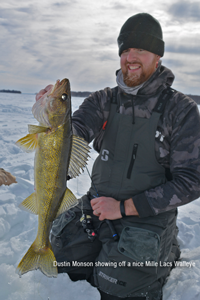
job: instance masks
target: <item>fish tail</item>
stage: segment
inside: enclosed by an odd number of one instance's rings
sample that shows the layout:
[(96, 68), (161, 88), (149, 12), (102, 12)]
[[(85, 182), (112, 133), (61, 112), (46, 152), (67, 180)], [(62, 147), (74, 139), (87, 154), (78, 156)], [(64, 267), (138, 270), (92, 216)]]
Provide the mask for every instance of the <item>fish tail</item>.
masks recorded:
[(56, 260), (50, 244), (49, 243), (49, 247), (47, 247), (38, 251), (35, 250), (35, 242), (34, 242), (29, 249), (20, 262), (15, 272), (19, 274), (19, 276), (20, 276), (30, 271), (40, 269), (41, 272), (45, 275), (49, 277), (57, 277), (58, 271), (57, 272), (57, 267), (55, 265)]

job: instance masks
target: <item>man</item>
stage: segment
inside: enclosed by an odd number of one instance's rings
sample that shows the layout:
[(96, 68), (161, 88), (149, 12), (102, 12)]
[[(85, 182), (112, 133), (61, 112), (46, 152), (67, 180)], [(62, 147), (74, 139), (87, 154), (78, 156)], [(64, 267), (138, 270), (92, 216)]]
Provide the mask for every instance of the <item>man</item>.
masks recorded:
[[(51, 239), (53, 249), (58, 262), (71, 262), (69, 266), (59, 267), (59, 272), (67, 272), (72, 280), (86, 279), (100, 291), (102, 300), (136, 299), (162, 300), (162, 287), (173, 266), (174, 261), (179, 258), (180, 252), (176, 238), (178, 231), (176, 225), (177, 207), (186, 204), (200, 196), (200, 119), (197, 106), (190, 98), (170, 88), (174, 79), (173, 73), (161, 64), (160, 58), (164, 53), (164, 43), (162, 37), (162, 30), (158, 21), (148, 14), (142, 13), (130, 17), (122, 27), (118, 39), (119, 52), (121, 68), (117, 73), (117, 87), (112, 89), (108, 88), (91, 94), (74, 114), (72, 121), (74, 134), (81, 136), (90, 143), (94, 138), (94, 148), (100, 153), (93, 166), (91, 187), (87, 195), (81, 198), (80, 205), (62, 215), (54, 221)], [(80, 263), (74, 265), (72, 261)]]

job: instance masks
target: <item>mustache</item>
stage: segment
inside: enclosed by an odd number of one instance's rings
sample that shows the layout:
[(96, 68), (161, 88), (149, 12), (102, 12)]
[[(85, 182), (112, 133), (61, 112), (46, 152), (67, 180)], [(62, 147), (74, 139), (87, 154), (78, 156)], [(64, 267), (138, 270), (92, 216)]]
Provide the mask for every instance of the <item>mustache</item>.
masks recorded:
[(127, 62), (126, 65), (127, 66), (131, 64), (132, 65), (138, 65), (142, 66), (144, 65), (140, 62), (138, 61), (134, 61), (132, 62)]

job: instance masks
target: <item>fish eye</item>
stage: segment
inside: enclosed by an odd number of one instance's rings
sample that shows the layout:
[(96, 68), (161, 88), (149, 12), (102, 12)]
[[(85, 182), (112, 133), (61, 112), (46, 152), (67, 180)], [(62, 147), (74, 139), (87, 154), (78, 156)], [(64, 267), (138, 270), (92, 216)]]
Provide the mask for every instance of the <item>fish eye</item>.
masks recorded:
[(66, 101), (68, 99), (68, 95), (64, 93), (64, 95), (63, 93), (61, 97), (63, 101)]

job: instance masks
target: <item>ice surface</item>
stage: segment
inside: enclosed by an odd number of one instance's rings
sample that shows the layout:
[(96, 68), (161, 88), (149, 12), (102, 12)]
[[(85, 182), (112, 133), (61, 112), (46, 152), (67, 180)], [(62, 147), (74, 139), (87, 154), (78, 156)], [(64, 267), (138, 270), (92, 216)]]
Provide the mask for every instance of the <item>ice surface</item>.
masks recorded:
[[(34, 191), (34, 153), (26, 153), (16, 146), (15, 142), (28, 133), (28, 124), (38, 124), (32, 114), (31, 109), (35, 101), (34, 95), (20, 94), (8, 94), (0, 93), (0, 167), (10, 172), (15, 176), (18, 183), (10, 186), (1, 186), (0, 189), (0, 293), (0, 300), (58, 300), (56, 299), (65, 300), (90, 300), (100, 300), (99, 292), (85, 281), (71, 282), (67, 274), (61, 274), (56, 278), (48, 278), (39, 271), (33, 271), (26, 274), (20, 278), (15, 272), (17, 265), (34, 240), (37, 232), (37, 216), (28, 213), (19, 209), (18, 206), (22, 201)], [(178, 267), (173, 270), (164, 288), (164, 300), (189, 300), (200, 299), (200, 203), (200, 199), (189, 204), (179, 208), (178, 222), (179, 232), (179, 241), (182, 253), (181, 255), (182, 261), (195, 263), (195, 267)], [(90, 183), (90, 179), (86, 171), (76, 179), (70, 180), (68, 186), (78, 198), (88, 190)], [(83, 99), (73, 97), (72, 102), (73, 110), (77, 109)], [(92, 150), (90, 155), (91, 157), (88, 166), (90, 172), (97, 153)]]

